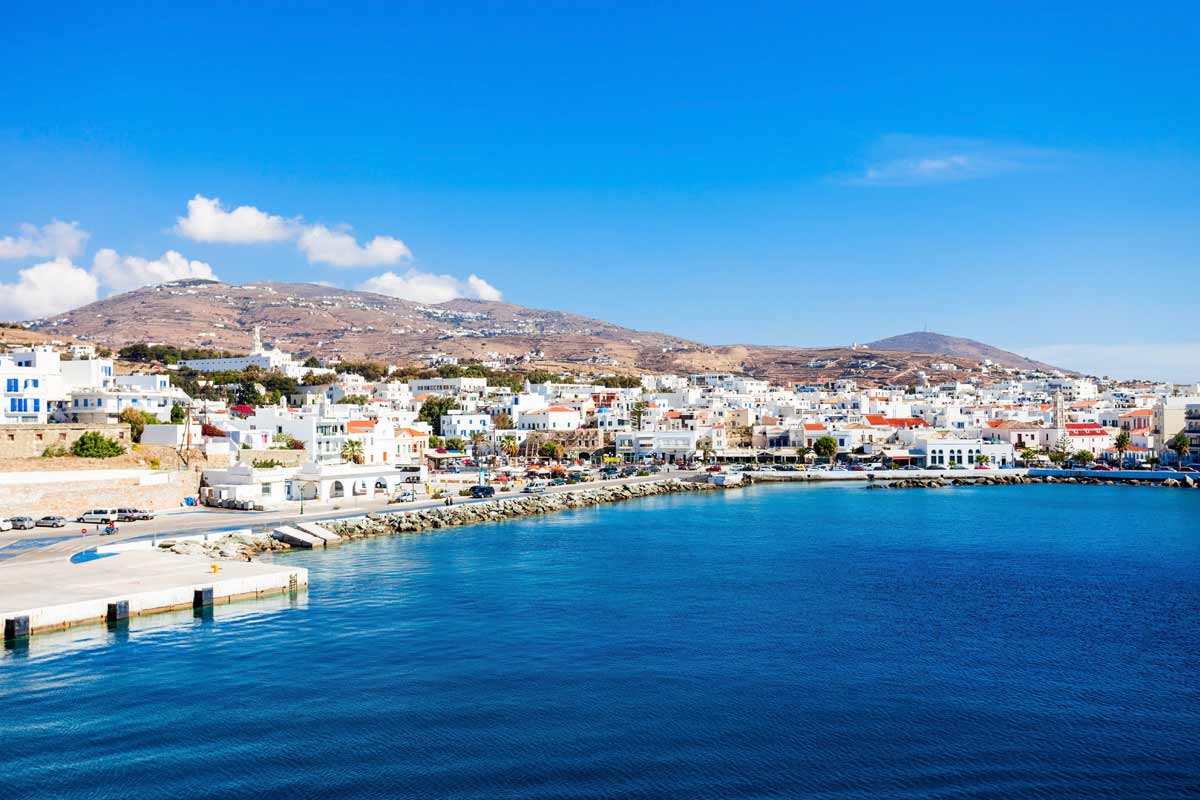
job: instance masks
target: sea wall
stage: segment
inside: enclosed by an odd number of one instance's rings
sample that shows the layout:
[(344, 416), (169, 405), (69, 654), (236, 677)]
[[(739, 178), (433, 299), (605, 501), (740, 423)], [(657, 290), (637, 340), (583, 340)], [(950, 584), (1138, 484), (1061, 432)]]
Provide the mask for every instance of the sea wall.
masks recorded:
[(670, 479), (666, 480), (611, 486), (599, 486), (575, 491), (541, 494), (519, 495), (490, 502), (438, 507), (397, 514), (375, 515), (325, 525), (332, 531), (346, 538), (355, 539), (373, 536), (420, 532), (435, 529), (502, 520), (599, 505), (643, 497), (686, 492), (711, 491), (719, 488), (703, 482)]
[(1159, 486), (1169, 488), (1200, 488), (1200, 482), (1185, 474), (1181, 477), (1174, 477), (1151, 479), (1147, 478), (1076, 476), (1067, 474), (1062, 476), (1048, 475), (997, 475), (981, 477), (967, 477), (947, 479), (943, 477), (927, 478), (915, 478), (873, 482), (865, 488), (872, 489), (923, 488), (944, 488), (950, 486), (982, 486), (1043, 484)]

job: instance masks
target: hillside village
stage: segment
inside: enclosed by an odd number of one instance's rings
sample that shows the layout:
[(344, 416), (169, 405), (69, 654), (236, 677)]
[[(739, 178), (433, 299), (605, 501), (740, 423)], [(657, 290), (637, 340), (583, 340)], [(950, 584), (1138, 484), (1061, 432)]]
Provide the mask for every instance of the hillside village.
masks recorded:
[[(865, 467), (1000, 468), (1041, 463), (1095, 463), (1189, 466), (1200, 452), (1200, 385), (1139, 385), (982, 364), (990, 383), (946, 363), (944, 371), (921, 374), (917, 385), (863, 386), (850, 377), (819, 384), (779, 383), (732, 373), (617, 375), (597, 370), (587, 380), (570, 374), (496, 372), (491, 366), (443, 356), (412, 368), (377, 363), (297, 358), (280, 348), (266, 346), (255, 327), (247, 355), (130, 345), (121, 354), (149, 360), (134, 364), (101, 356), (91, 344), (31, 345), (0, 355), (0, 450), (11, 491), (1, 513), (12, 513), (11, 503), (58, 504), (47, 512), (74, 514), (79, 508), (104, 503), (105, 468), (95, 449), (98, 441), (137, 473), (121, 477), (156, 489), (159, 504), (236, 502), (259, 507), (401, 490), (404, 478), (425, 485), (432, 474), (486, 468), (579, 467), (586, 464), (678, 465), (784, 463), (800, 469), (852, 469)], [(49, 465), (78, 472), (74, 500), (25, 487), (22, 475), (44, 485)]]

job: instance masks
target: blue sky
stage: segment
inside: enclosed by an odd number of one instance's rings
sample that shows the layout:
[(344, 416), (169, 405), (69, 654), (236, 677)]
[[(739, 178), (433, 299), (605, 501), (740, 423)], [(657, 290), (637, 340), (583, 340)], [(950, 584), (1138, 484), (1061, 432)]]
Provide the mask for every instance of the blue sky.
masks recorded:
[(463, 294), (563, 310), (715, 343), (843, 344), (922, 328), (980, 339), (1095, 372), (1200, 379), (1200, 335), (1192, 324), (1200, 254), (1200, 11), (1192, 4), (928, 4), (919, 10), (894, 4), (441, 3), (383, 6), (157, 7), (9, 5), (0, 41), (0, 317), (34, 317), (163, 277), (212, 273), (232, 283), (264, 279), (322, 281), (430, 300)]

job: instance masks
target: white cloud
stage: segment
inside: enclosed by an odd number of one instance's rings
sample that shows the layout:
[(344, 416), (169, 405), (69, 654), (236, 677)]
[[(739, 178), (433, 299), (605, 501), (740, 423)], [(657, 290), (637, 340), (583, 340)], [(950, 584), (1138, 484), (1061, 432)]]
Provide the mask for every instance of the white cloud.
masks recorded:
[(218, 198), (207, 198), (198, 194), (187, 203), (188, 216), (177, 218), (175, 232), (194, 241), (229, 243), (252, 243), (282, 241), (294, 238), (297, 233), (297, 222), (269, 214), (252, 206), (240, 206), (231, 211), (226, 211)]
[(76, 222), (64, 222), (56, 219), (40, 228), (27, 222), (19, 225), (20, 235), (0, 238), (0, 258), (71, 258), (81, 253), (90, 233), (81, 229)]
[(50, 316), (96, 301), (98, 294), (98, 281), (92, 274), (63, 257), (29, 267), (18, 271), (16, 283), (0, 283), (0, 318), (8, 320), (24, 320)]
[(1139, 378), (1183, 383), (1200, 381), (1200, 341), (1183, 342), (1108, 345), (1100, 344), (1051, 344), (1025, 348), (1021, 351), (1029, 357), (1067, 369), (1094, 375), (1125, 379)]
[(368, 279), (356, 287), (360, 291), (372, 292), (416, 302), (435, 304), (459, 298), (499, 301), (502, 297), (502, 293), (486, 281), (473, 274), (463, 281), (450, 275), (441, 275), (410, 269), (402, 275), (389, 271)]
[(124, 292), (143, 286), (178, 280), (198, 278), (217, 279), (210, 265), (201, 261), (188, 259), (175, 250), (168, 251), (158, 259), (150, 260), (134, 256), (121, 256), (114, 250), (106, 248), (99, 251), (94, 258), (92, 274), (115, 292)]
[(298, 246), (311, 263), (324, 263), (341, 268), (393, 265), (412, 257), (411, 250), (401, 241), (389, 236), (376, 236), (364, 246), (358, 244), (354, 237), (342, 231), (334, 231), (322, 225), (314, 225), (304, 229), (298, 241)]
[(919, 137), (895, 134), (884, 137), (872, 148), (865, 165), (855, 174), (843, 179), (845, 183), (861, 186), (908, 186), (982, 179), (1001, 174), (1038, 168), (1051, 164), (1059, 154), (1050, 150), (983, 140), (948, 137)]

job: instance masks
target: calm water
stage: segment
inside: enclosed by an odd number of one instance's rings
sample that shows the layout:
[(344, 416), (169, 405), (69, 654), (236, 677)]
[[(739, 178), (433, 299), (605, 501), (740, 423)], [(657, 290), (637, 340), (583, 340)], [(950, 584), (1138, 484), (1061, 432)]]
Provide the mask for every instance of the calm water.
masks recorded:
[(1200, 492), (1128, 488), (1046, 486), (879, 492), (855, 488), (775, 486), (694, 497), (660, 498), (543, 518), (348, 545), (331, 553), (282, 556), (312, 569), (308, 598), (221, 607), (206, 621), (187, 614), (136, 622), (129, 631), (84, 630), (40, 639), (0, 655), (0, 794), (1, 798), (400, 797), (1176, 798), (1200, 794)]

